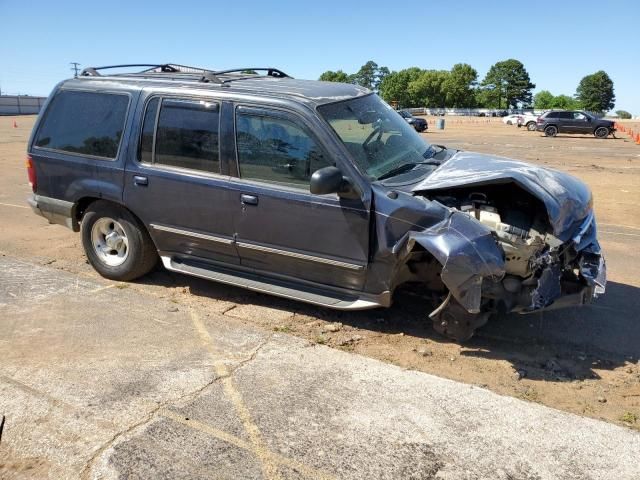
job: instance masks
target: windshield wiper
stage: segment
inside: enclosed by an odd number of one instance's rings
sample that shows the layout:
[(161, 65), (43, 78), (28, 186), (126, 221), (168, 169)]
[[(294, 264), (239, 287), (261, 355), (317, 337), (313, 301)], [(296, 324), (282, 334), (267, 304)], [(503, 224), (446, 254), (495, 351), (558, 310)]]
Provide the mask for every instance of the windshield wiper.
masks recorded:
[(403, 164), (378, 177), (378, 180), (383, 180), (400, 174), (411, 170), (420, 165), (429, 165), (438, 166), (442, 163), (440, 161), (433, 161), (418, 162), (414, 162)]

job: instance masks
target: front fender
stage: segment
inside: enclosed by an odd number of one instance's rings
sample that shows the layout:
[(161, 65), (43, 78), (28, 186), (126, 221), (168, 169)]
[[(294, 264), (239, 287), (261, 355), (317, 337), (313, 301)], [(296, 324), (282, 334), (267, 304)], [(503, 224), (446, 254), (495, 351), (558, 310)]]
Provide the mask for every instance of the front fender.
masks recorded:
[(442, 266), (441, 279), (452, 295), (465, 309), (472, 313), (480, 313), (482, 279), (488, 277), (497, 280), (501, 279), (505, 272), (505, 264), (503, 252), (497, 244), (490, 230), (464, 213), (454, 212), (443, 221), (421, 231), (412, 231), (408, 233), (408, 241), (418, 243), (436, 258)]

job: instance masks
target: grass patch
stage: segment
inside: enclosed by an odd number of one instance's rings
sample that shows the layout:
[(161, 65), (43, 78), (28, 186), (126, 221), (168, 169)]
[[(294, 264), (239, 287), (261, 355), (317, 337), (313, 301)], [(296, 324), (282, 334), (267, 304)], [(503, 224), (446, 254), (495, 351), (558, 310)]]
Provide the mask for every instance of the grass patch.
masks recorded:
[(636, 423), (638, 419), (638, 415), (632, 412), (626, 411), (628, 412), (626, 412), (620, 416), (620, 420), (623, 422), (627, 423), (632, 424)]

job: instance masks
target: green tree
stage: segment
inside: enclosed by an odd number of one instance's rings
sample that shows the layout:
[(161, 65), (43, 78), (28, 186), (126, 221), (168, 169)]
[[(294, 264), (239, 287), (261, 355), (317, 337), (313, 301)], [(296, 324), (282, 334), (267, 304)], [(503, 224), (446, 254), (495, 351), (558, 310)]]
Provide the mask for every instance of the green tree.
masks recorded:
[(385, 101), (389, 103), (397, 101), (401, 107), (412, 107), (419, 106), (419, 100), (411, 95), (409, 91), (409, 84), (417, 79), (424, 71), (416, 66), (402, 70), (392, 72), (385, 76), (381, 82), (379, 88), (379, 94)]
[(614, 113), (621, 119), (631, 119), (632, 117), (631, 113), (627, 111), (622, 110), (618, 110)]
[(445, 83), (449, 77), (450, 72), (443, 70), (425, 70), (417, 78), (409, 83), (408, 88), (409, 95), (418, 106), (437, 107), (446, 107), (446, 96), (444, 88)]
[(356, 84), (377, 92), (383, 79), (390, 73), (388, 67), (381, 67), (374, 61), (370, 60), (361, 67), (358, 72), (350, 76), (350, 81)]
[(580, 82), (576, 92), (576, 96), (582, 104), (584, 109), (595, 112), (606, 112), (610, 110), (614, 107), (615, 103), (614, 86), (613, 82), (606, 72), (601, 70), (593, 74), (585, 76)]
[(469, 65), (461, 63), (454, 65), (448, 75), (444, 80), (442, 86), (446, 101), (446, 107), (468, 108), (474, 106), (476, 102), (474, 87), (477, 85), (477, 71)]
[(497, 108), (510, 107), (516, 108), (518, 104), (527, 105), (531, 104), (532, 98), (531, 90), (535, 88), (535, 84), (531, 83), (529, 75), (523, 64), (519, 61), (514, 59), (509, 59), (504, 61), (498, 62), (492, 66), (482, 82), (485, 92), (486, 101), (492, 103), (497, 103)]
[(370, 60), (360, 68), (358, 72), (352, 75), (350, 80), (354, 83), (369, 89), (373, 89), (376, 82), (376, 77), (378, 69), (378, 66), (376, 62)]
[(318, 80), (323, 81), (336, 82), (349, 83), (349, 75), (341, 70), (333, 71), (329, 70), (322, 73)]
[(554, 108), (553, 103), (555, 99), (553, 94), (547, 90), (543, 90), (534, 95), (533, 102), (534, 108), (539, 109), (549, 109)]
[(552, 103), (552, 108), (556, 109), (571, 110), (576, 110), (582, 108), (580, 101), (570, 96), (560, 94), (562, 95), (555, 96)]

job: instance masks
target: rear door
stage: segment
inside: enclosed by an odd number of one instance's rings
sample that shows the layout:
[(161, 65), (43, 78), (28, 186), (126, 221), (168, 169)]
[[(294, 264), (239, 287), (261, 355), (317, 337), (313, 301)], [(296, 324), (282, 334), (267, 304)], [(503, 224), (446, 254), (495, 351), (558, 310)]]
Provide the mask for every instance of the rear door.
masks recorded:
[(233, 241), (234, 229), (230, 207), (236, 205), (228, 187), (228, 176), (221, 173), (219, 125), (221, 102), (211, 98), (203, 97), (151, 95), (147, 97), (140, 115), (142, 126), (138, 135), (138, 149), (131, 152), (125, 175), (124, 199), (126, 204), (146, 225), (161, 255), (171, 257), (189, 256), (226, 264), (238, 264), (239, 260)]
[(573, 116), (573, 112), (557, 112), (556, 116), (558, 120), (558, 129), (560, 133), (577, 133)]
[(237, 178), (234, 182), (233, 212), (237, 218), (237, 245), (242, 265), (249, 268), (302, 281), (309, 281), (337, 287), (359, 290), (363, 288), (368, 258), (370, 213), (360, 199), (354, 200), (341, 199), (336, 194), (314, 195), (309, 192), (310, 175), (320, 168), (336, 164), (326, 149), (299, 115), (283, 110), (253, 106), (238, 106), (236, 110)]

